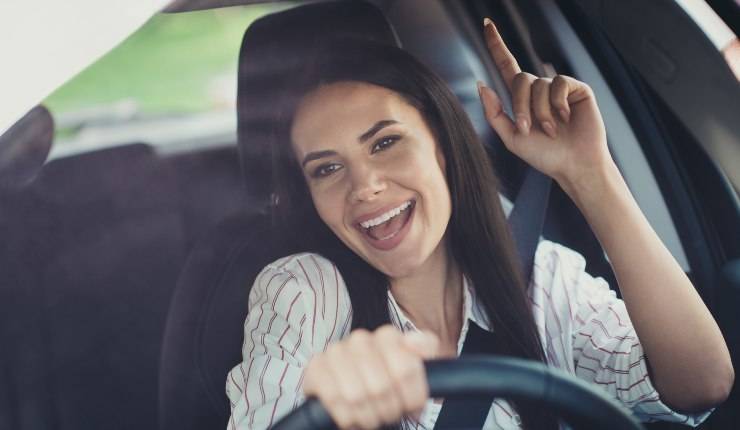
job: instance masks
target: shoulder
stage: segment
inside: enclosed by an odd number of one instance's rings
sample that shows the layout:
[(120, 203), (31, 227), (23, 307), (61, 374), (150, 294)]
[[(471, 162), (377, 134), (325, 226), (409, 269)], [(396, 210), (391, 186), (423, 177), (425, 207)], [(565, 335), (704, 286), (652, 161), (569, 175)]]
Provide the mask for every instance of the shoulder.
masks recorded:
[(588, 304), (613, 301), (616, 295), (611, 291), (607, 282), (602, 278), (594, 278), (586, 272), (586, 261), (583, 255), (576, 251), (560, 244), (547, 240), (542, 240), (538, 245), (536, 252), (531, 282), (528, 291), (536, 318), (540, 319), (541, 323), (553, 327), (552, 331), (567, 333), (570, 325), (582, 319), (579, 315), (583, 313), (581, 308)]
[(295, 279), (298, 284), (311, 288), (314, 288), (314, 282), (320, 283), (326, 278), (332, 278), (340, 281), (341, 277), (335, 264), (320, 254), (304, 252), (290, 255), (278, 259), (267, 265), (259, 274), (258, 278), (267, 275), (276, 275)]
[(586, 270), (586, 260), (583, 255), (576, 251), (560, 244), (548, 240), (544, 240), (539, 243), (537, 248), (530, 287), (528, 291), (536, 312), (538, 307), (541, 312), (564, 314), (580, 323), (584, 322), (584, 312), (591, 312), (600, 304), (611, 306), (614, 302), (619, 301), (606, 280), (600, 277), (593, 277)]
[(280, 289), (290, 289), (293, 296), (300, 293), (301, 300), (311, 311), (312, 316), (317, 319), (336, 318), (350, 310), (350, 301), (345, 282), (336, 266), (333, 262), (319, 254), (313, 253), (299, 253), (280, 258), (267, 265), (257, 277), (250, 295), (250, 303), (260, 297), (273, 297), (281, 293)]
[(549, 240), (543, 240), (538, 243), (534, 259), (534, 265), (532, 268), (532, 283), (530, 284), (531, 290), (544, 290), (547, 292), (557, 288), (571, 290), (577, 286), (584, 276), (586, 268), (586, 259), (578, 252), (560, 244)]
[(534, 265), (535, 276), (543, 277), (550, 276), (559, 271), (563, 271), (575, 276), (584, 271), (586, 266), (586, 261), (583, 255), (572, 249), (555, 242), (548, 240), (543, 240), (538, 243), (536, 251)]

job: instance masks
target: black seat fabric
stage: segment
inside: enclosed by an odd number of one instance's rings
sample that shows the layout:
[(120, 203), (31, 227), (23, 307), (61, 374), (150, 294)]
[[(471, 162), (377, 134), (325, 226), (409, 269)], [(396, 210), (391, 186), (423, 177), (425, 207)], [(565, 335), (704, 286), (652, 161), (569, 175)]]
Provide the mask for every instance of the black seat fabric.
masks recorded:
[(156, 400), (159, 351), (165, 319), (160, 310), (166, 307), (184, 257), (183, 234), (178, 205), (177, 184), (173, 173), (147, 144), (130, 144), (54, 160), (46, 164), (35, 182), (14, 197), (0, 212), (0, 230), (3, 240), (0, 246), (0, 270), (3, 274), (0, 284), (0, 337), (3, 346), (0, 391), (18, 402), (9, 408), (15, 413), (9, 420), (12, 429), (136, 428), (157, 425)]
[(243, 337), (243, 321), (247, 312), (247, 297), (251, 280), (261, 268), (278, 256), (264, 245), (270, 243), (269, 218), (262, 216), (250, 216), (245, 213), (235, 215), (221, 222), (210, 234), (206, 234), (190, 253), (178, 282), (169, 313), (160, 369), (160, 420), (164, 429), (225, 428), (229, 412), (229, 406), (224, 389), (227, 372), (241, 360), (241, 345)]
[(261, 268), (271, 261), (290, 252), (279, 233), (271, 229), (268, 211), (272, 190), (270, 164), (270, 140), (274, 124), (279, 117), (276, 100), (278, 90), (301, 70), (300, 65), (325, 42), (340, 35), (367, 38), (388, 43), (396, 43), (395, 35), (382, 13), (368, 2), (330, 2), (302, 6), (264, 17), (253, 23), (245, 33), (240, 54), (238, 98), (238, 138), (241, 166), (246, 183), (250, 213), (263, 213), (256, 216), (240, 215), (225, 220), (195, 245), (182, 271), (170, 306), (160, 364), (159, 397), (160, 429), (179, 429), (225, 428), (230, 412), (225, 386), (227, 372), (241, 361), (241, 349), (249, 288)]

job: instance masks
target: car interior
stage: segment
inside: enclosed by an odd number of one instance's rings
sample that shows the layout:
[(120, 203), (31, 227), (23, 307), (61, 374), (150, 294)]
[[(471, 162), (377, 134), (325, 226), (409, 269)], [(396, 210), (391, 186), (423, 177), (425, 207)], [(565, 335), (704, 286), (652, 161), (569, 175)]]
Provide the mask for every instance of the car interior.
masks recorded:
[[(25, 118), (34, 127), (45, 121), (41, 135), (25, 135), (22, 122), (0, 138), (0, 147), (11, 141), (29, 143), (26, 155), (0, 156), (0, 346), (0, 429), (158, 428), (163, 429), (225, 428), (230, 409), (224, 390), (226, 373), (240, 361), (248, 292), (255, 275), (267, 263), (290, 252), (290, 246), (277, 239), (270, 217), (271, 194), (269, 149), (260, 144), (278, 113), (271, 110), (272, 89), (294, 72), (304, 46), (277, 59), (275, 41), (293, 37), (309, 45), (308, 35), (331, 22), (333, 32), (374, 35), (377, 21), (389, 22), (395, 32), (376, 36), (400, 44), (440, 74), (463, 103), (503, 183), (502, 197), (508, 210), (522, 184), (527, 166), (507, 151), (484, 120), (475, 84), (480, 79), (503, 95), (504, 85), (487, 55), (480, 30), (483, 16), (491, 16), (524, 69), (540, 75), (559, 73), (576, 76), (593, 87), (606, 123), (610, 149), (638, 203), (719, 321), (735, 361), (738, 354), (740, 319), (733, 310), (739, 304), (740, 212), (736, 189), (711, 151), (702, 147), (695, 123), (673, 109), (672, 88), (656, 86), (648, 71), (635, 67), (623, 53), (630, 40), (610, 38), (596, 17), (606, 9), (583, 7), (586, 2), (533, 0), (516, 1), (371, 0), (330, 2), (274, 2), (290, 7), (307, 3), (315, 21), (285, 28), (261, 18), (246, 28), (239, 57), (234, 136), (213, 144), (167, 152), (144, 140), (51, 158), (53, 115), (39, 107)], [(603, 277), (618, 292), (607, 257), (582, 215), (561, 189), (553, 183), (543, 235), (585, 255), (589, 274)], [(736, 388), (729, 398), (700, 428), (730, 429), (740, 420)], [(252, 1), (174, 1), (164, 12), (174, 14), (219, 7), (243, 7)], [(680, 424), (649, 423), (647, 429), (678, 429)], [(732, 109), (738, 97), (715, 109)]]

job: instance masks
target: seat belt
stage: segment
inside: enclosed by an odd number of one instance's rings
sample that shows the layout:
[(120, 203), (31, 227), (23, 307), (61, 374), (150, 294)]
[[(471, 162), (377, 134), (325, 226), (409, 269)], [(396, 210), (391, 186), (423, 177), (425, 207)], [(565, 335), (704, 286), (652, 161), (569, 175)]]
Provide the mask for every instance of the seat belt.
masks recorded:
[(524, 277), (528, 286), (533, 271), (534, 259), (538, 243), (544, 227), (552, 181), (550, 177), (542, 173), (533, 167), (529, 167), (522, 185), (518, 193), (508, 220), (515, 242)]
[[(458, 397), (445, 399), (434, 427), (435, 430), (481, 429), (483, 425), (494, 400), (493, 396), (483, 396), (478, 395), (467, 397)], [(498, 341), (496, 333), (485, 330), (470, 320), (467, 334), (460, 356), (466, 356), (476, 354), (496, 355), (500, 354), (501, 341)]]
[[(523, 183), (515, 200), (513, 209), (508, 218), (527, 285), (531, 282), (531, 277), (537, 245), (543, 230), (551, 186), (551, 178), (530, 166), (527, 172)], [(476, 396), (472, 397), (451, 398), (444, 401), (434, 428), (436, 430), (482, 429), (494, 399), (493, 397)], [(476, 354), (500, 354), (501, 343), (498, 339), (496, 332), (490, 332), (480, 327), (471, 320), (461, 353), (461, 355)]]

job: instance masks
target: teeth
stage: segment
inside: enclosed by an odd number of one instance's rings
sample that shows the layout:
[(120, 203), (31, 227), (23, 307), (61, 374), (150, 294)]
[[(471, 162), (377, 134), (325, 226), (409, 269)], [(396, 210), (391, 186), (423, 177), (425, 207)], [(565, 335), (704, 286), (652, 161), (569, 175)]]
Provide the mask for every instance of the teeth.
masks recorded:
[(411, 204), (411, 201), (407, 201), (399, 206), (377, 217), (359, 224), (366, 229), (381, 224), (398, 215), (404, 210), (408, 208)]

